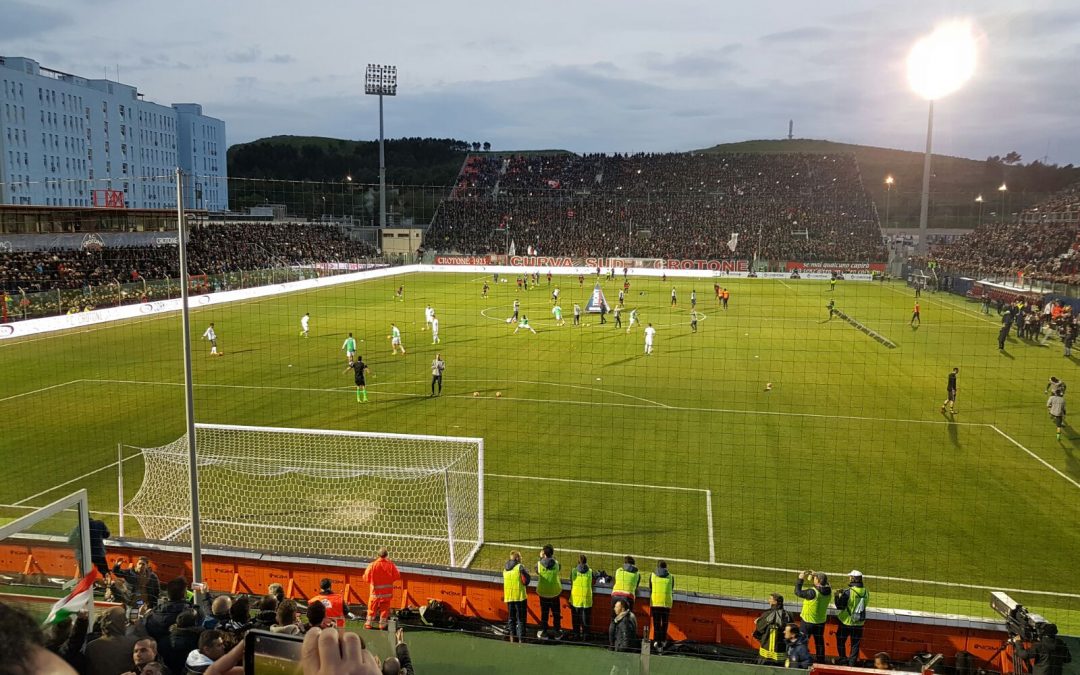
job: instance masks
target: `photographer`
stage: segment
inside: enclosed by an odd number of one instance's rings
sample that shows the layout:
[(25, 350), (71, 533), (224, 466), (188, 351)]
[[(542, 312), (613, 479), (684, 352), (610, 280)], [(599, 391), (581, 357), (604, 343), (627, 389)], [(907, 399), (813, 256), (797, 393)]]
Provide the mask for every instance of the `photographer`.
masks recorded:
[(1032, 660), (1031, 671), (1032, 675), (1062, 675), (1064, 664), (1071, 662), (1071, 654), (1065, 643), (1057, 637), (1058, 629), (1055, 624), (1048, 623), (1042, 626), (1040, 639), (1029, 648), (1024, 648), (1022, 638), (1019, 634), (1012, 638), (1017, 655), (1020, 659)]
[[(825, 625), (828, 618), (828, 606), (832, 596), (832, 591), (826, 573), (807, 570), (799, 574), (795, 586), (795, 595), (803, 600), (802, 608), (800, 612), (801, 626), (802, 633), (806, 636), (808, 641), (812, 637), (814, 641), (815, 655), (817, 662), (823, 662), (825, 657)], [(813, 588), (803, 589), (803, 583), (808, 580), (812, 580)]]

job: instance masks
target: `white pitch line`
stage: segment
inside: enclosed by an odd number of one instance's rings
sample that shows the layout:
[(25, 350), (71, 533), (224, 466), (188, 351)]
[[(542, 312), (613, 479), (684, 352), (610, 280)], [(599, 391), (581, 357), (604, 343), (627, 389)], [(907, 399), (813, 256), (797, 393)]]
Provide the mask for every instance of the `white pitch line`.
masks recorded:
[(0, 403), (19, 398), (39, 393), (84, 381), (81, 378), (76, 380), (72, 380), (64, 383), (53, 385), (22, 393), (10, 396), (0, 399)]
[(54, 486), (48, 489), (20, 500), (14, 504), (17, 506), (26, 502), (81, 480), (105, 470), (119, 465), (119, 461), (115, 461), (110, 464), (106, 465), (60, 484)]
[[(35, 506), (29, 506), (17, 504), (0, 504), (0, 508), (14, 508), (31, 511), (37, 510), (43, 507)], [(114, 516), (119, 516), (119, 512), (107, 511), (101, 511), (94, 509), (90, 509), (89, 512), (91, 513)], [(72, 507), (74, 508), (64, 509), (63, 512), (70, 512), (77, 513), (79, 509)]]
[(665, 490), (709, 493), (707, 489), (672, 486), (642, 484), (599, 481), (533, 476), (485, 473), (485, 477), (491, 477), (511, 479), (545, 481), (612, 486), (621, 487), (639, 488)]
[[(649, 405), (629, 403), (566, 400), (503, 396), (498, 398), (490, 397), (479, 397), (484, 401), (507, 401), (592, 406), (605, 406), (638, 409), (658, 409), (667, 411), (736, 414), (755, 416), (796, 417), (806, 418), (936, 425), (941, 426), (992, 427), (990, 423), (962, 422), (952, 421), (824, 414), (818, 413), (788, 412), (682, 406), (675, 406), (653, 403)], [(353, 386), (334, 388), (312, 388), (257, 385), (196, 384), (195, 387), (265, 390), (299, 391), (333, 393), (352, 392)], [(174, 386), (183, 386), (183, 383), (109, 379), (87, 379), (82, 382)], [(428, 397), (414, 392), (398, 392), (379, 390), (379, 393), (409, 397)], [(473, 396), (465, 394), (456, 395), (448, 394), (442, 397), (475, 400)], [(501, 382), (503, 380), (468, 380), (472, 381)]]
[(716, 563), (715, 548), (714, 525), (713, 519), (712, 494), (712, 490), (706, 490), (706, 500), (707, 522), (709, 545), (709, 563)]
[[(962, 583), (888, 576), (874, 575), (866, 577), (872, 579), (958, 588), (1031, 594), (1076, 599), (1080, 599), (1080, 594), (1057, 592)], [(655, 555), (631, 553), (634, 558), (662, 558), (667, 561), (713, 567), (796, 574), (804, 570), (776, 567), (706, 561), (682, 558), (676, 558), (665, 555)], [(536, 544), (533, 543), (495, 542), (485, 541), (483, 545), (505, 548), (527, 548)], [(574, 549), (588, 555), (606, 556), (622, 559), (628, 552), (593, 551)], [(835, 572), (826, 573), (838, 577), (844, 577), (847, 573)]]
[(994, 425), (990, 424), (989, 427), (1042, 464), (1078, 488), (1080, 488), (1080, 482), (1078, 482), (1055, 467), (1038, 455), (1024, 446)]
[[(960, 312), (971, 315), (973, 317), (985, 322), (997, 325), (997, 322), (985, 318), (981, 315), (974, 311), (938, 300), (931, 298), (918, 297), (912, 299), (929, 303), (936, 304), (951, 310)], [(889, 290), (901, 295), (907, 296), (907, 294), (889, 285), (883, 286)]]

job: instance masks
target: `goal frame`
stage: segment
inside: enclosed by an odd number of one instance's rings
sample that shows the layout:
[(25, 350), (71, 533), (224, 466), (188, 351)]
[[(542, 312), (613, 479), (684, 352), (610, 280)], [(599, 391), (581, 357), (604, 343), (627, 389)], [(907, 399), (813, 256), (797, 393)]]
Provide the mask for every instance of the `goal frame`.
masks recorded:
[[(477, 452), (477, 535), (475, 543), (462, 560), (458, 560), (455, 551), (454, 518), (450, 503), (449, 480), (450, 470), (442, 469), (444, 485), (447, 485), (446, 504), (447, 542), (449, 546), (451, 567), (469, 568), (485, 542), (484, 459), (484, 439), (480, 437), (471, 437), (323, 429), (314, 429), (226, 424), (196, 423), (196, 452), (198, 452), (198, 431), (202, 429), (229, 431), (248, 431), (252, 432), (377, 439), (392, 439), (418, 441), (434, 441), (458, 443), (475, 447)], [(147, 449), (140, 446), (118, 444), (118, 492), (120, 508), (121, 533), (125, 515), (130, 516), (135, 514), (125, 513), (125, 505), (123, 479), (124, 464), (136, 456), (123, 457), (123, 448)], [(192, 526), (188, 524), (168, 536), (173, 537)], [(201, 520), (201, 514), (195, 514), (192, 518)]]

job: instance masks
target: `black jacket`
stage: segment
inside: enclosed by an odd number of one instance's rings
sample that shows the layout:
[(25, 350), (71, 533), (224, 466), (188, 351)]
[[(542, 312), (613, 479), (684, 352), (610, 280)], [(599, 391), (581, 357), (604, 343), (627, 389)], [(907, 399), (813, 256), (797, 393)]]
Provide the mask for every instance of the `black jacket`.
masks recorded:
[(794, 641), (786, 641), (786, 648), (788, 664), (788, 668), (808, 668), (813, 664), (813, 660), (809, 652), (807, 644), (807, 636), (800, 632)]
[(1033, 659), (1032, 670), (1032, 675), (1061, 675), (1063, 671), (1063, 664), (1071, 662), (1071, 655), (1065, 643), (1057, 637), (1044, 637), (1026, 649), (1018, 644), (1016, 652), (1021, 659)]
[(772, 656), (767, 656), (765, 652), (780, 654), (786, 652), (786, 644), (783, 635), (784, 626), (793, 621), (791, 614), (781, 606), (780, 607), (770, 608), (756, 619), (753, 636), (760, 644), (759, 655), (763, 658), (774, 660)]
[(634, 651), (638, 650), (637, 622), (636, 617), (631, 611), (627, 611), (613, 618), (609, 626), (609, 646), (616, 651)]
[(155, 608), (146, 616), (145, 625), (147, 634), (160, 642), (169, 637), (170, 629), (176, 622), (179, 615), (183, 612), (193, 608), (192, 604), (184, 601), (165, 602)]
[(199, 637), (203, 629), (199, 626), (190, 628), (178, 628), (172, 631), (167, 638), (158, 640), (159, 653), (162, 660), (169, 669), (170, 673), (180, 674), (184, 672), (186, 660), (190, 652), (197, 649)]

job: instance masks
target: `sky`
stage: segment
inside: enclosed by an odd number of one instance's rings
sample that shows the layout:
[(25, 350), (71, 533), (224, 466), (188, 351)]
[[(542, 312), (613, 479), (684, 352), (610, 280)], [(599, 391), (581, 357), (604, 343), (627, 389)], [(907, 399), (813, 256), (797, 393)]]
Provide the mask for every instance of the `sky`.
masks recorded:
[(905, 61), (913, 42), (944, 20), (970, 19), (979, 37), (979, 61), (973, 78), (959, 91), (935, 103), (934, 153), (979, 158), (1019, 151), (1024, 159), (1080, 164), (1080, 4), (1074, 0), (861, 2), (768, 0), (664, 0), (584, 0), (436, 2), (432, 0), (268, 2), (264, 0), (189, 0), (168, 5), (127, 0), (5, 0), (0, 23), (0, 55), (32, 57), (45, 67), (93, 78), (118, 77), (158, 103), (199, 102), (207, 114), (225, 120), (230, 145), (280, 133), (370, 140), (378, 137), (377, 98), (362, 94), (366, 63), (396, 64), (399, 71), (398, 97), (385, 99), (386, 136), (446, 137), (491, 143), (494, 150), (562, 148), (578, 152), (686, 151), (741, 140), (785, 137), (793, 119), (795, 136), (921, 151), (925, 145), (927, 106), (907, 85)]

